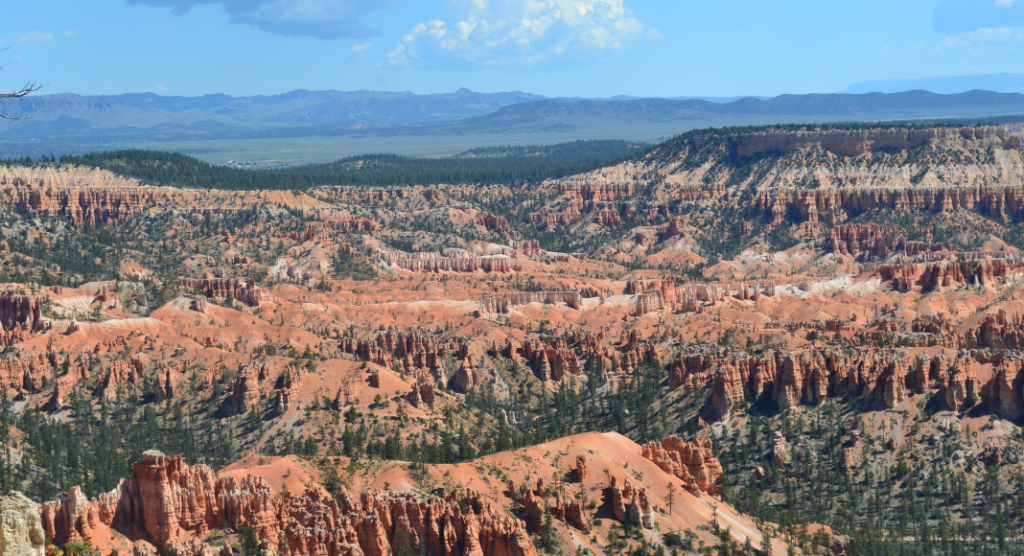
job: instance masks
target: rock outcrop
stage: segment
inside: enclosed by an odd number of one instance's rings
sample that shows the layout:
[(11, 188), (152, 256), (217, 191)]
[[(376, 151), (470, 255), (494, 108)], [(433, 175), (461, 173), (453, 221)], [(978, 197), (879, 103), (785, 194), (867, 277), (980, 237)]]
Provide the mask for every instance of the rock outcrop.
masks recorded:
[(212, 279), (179, 279), (179, 285), (184, 289), (196, 292), (208, 297), (219, 299), (233, 299), (251, 307), (258, 307), (261, 301), (262, 294), (261, 290), (252, 279), (241, 279), (216, 278)]
[(0, 556), (44, 556), (46, 536), (41, 523), (39, 506), (20, 492), (15, 491), (0, 497)]
[(657, 464), (662, 470), (683, 480), (685, 488), (692, 494), (698, 495), (702, 492), (713, 496), (719, 493), (718, 479), (722, 472), (721, 464), (712, 454), (712, 448), (710, 440), (686, 442), (676, 436), (668, 436), (661, 442), (652, 442), (641, 447), (643, 457)]

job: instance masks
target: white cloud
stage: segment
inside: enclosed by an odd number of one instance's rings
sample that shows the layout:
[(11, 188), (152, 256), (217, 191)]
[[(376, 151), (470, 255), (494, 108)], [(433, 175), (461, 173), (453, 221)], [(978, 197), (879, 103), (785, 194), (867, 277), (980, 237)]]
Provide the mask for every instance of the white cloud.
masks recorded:
[(32, 31), (19, 37), (19, 41), (23, 43), (38, 42), (45, 42), (52, 41), (55, 36), (51, 33), (43, 33), (39, 31)]
[(354, 45), (350, 50), (350, 56), (358, 56), (360, 57), (364, 55), (372, 49), (372, 42), (365, 42), (360, 44)]
[(1024, 40), (1024, 30), (1004, 27), (998, 28), (981, 28), (975, 31), (961, 34), (956, 36), (946, 37), (941, 48), (971, 47), (976, 45), (981, 46), (990, 43), (995, 43), (1001, 41), (1009, 41), (1014, 40), (1019, 41)]
[(1006, 8), (1012, 8), (1015, 2), (1015, 0), (996, 0), (995, 3), (996, 6)]
[(69, 38), (78, 36), (80, 32), (73, 30), (63, 31), (64, 36)]
[(435, 63), (447, 58), (489, 65), (504, 65), (539, 62), (553, 58), (617, 50), (642, 37), (656, 41), (661, 35), (657, 30), (646, 26), (634, 17), (622, 0), (452, 0), (458, 14), (454, 21), (445, 22), (439, 19), (415, 25), (388, 57), (387, 63), (393, 66), (407, 65), (414, 59), (426, 59), (425, 54), (434, 54), (428, 58)]
[(158, 84), (153, 87), (153, 91), (158, 93), (166, 90), (166, 86), (162, 84)]

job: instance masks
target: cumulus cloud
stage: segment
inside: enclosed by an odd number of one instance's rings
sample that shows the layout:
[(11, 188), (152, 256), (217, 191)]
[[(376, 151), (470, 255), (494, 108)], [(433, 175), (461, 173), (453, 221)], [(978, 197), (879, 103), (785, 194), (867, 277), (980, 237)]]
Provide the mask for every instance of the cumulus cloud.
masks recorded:
[(393, 0), (128, 0), (128, 4), (170, 8), (175, 13), (182, 14), (199, 5), (220, 5), (229, 15), (231, 23), (248, 25), (263, 31), (284, 36), (300, 36), (321, 39), (359, 38), (379, 35), (379, 30), (370, 28), (360, 21), (361, 17), (370, 12), (389, 7), (393, 4)]
[(621, 49), (642, 36), (654, 41), (661, 36), (657, 30), (648, 27), (635, 18), (630, 10), (624, 6), (624, 0), (452, 0), (458, 16), (447, 21), (438, 19), (416, 25), (388, 55), (387, 63), (393, 66), (407, 65), (417, 61), (454, 59), (488, 65), (503, 65), (539, 62), (554, 58)]
[(1024, 26), (1024, 1), (1016, 0), (943, 0), (933, 9), (932, 26), (934, 30), (943, 33), (960, 33), (976, 31), (982, 29), (1004, 28)]

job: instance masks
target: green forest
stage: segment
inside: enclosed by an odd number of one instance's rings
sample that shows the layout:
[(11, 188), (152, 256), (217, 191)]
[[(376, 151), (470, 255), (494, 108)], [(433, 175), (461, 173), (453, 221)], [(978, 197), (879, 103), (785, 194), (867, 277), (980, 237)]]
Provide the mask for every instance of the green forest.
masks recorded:
[[(515, 146), (472, 149), (453, 157), (439, 158), (419, 158), (388, 154), (372, 154), (351, 157), (329, 163), (305, 165), (281, 169), (254, 170), (215, 165), (184, 154), (145, 150), (120, 150), (80, 155), (64, 155), (59, 158), (59, 163), (94, 166), (153, 185), (201, 189), (246, 190), (299, 190), (326, 185), (388, 186), (449, 183), (455, 184), (470, 183), (484, 184), (533, 182), (589, 171), (629, 157), (647, 149), (645, 144), (616, 140), (580, 141), (542, 146)], [(15, 164), (35, 163), (29, 158), (4, 161)], [(56, 157), (41, 157), (43, 163), (57, 161)]]

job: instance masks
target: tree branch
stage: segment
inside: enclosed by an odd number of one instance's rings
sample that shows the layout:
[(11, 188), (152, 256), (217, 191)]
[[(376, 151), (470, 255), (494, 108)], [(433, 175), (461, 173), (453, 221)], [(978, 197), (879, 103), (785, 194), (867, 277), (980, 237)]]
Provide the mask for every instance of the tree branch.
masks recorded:
[[(0, 105), (4, 105), (6, 100), (15, 99), (21, 99), (26, 96), (41, 89), (43, 87), (34, 81), (26, 84), (19, 89), (16, 89), (6, 93), (0, 93)], [(29, 119), (30, 116), (20, 118), (8, 117), (0, 111), (0, 119), (16, 120)], [(6, 50), (8, 49), (0, 49), (0, 53)], [(1, 72), (4, 67), (0, 67)]]

